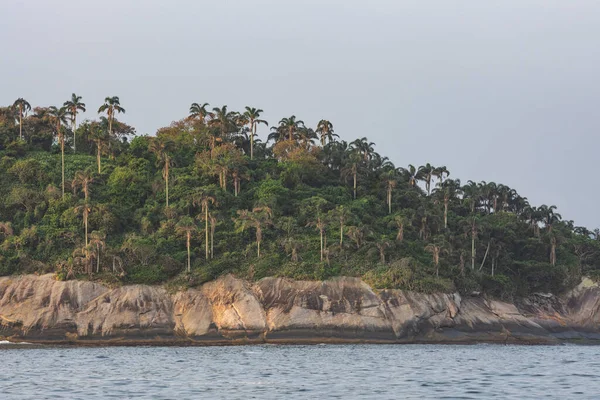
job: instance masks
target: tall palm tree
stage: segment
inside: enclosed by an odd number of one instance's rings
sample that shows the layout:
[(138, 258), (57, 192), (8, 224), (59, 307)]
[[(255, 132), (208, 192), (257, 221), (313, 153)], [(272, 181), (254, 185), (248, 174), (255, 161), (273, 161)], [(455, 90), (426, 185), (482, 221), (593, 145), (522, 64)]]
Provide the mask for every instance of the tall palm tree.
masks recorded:
[(268, 207), (256, 207), (252, 211), (244, 210), (237, 210), (238, 217), (233, 219), (236, 225), (237, 231), (242, 232), (248, 228), (254, 228), (255, 230), (257, 247), (257, 257), (260, 258), (260, 251), (263, 234), (263, 229), (268, 225), (272, 225), (272, 210)]
[(196, 206), (200, 206), (202, 213), (202, 218), (205, 223), (205, 257), (208, 261), (210, 255), (209, 246), (209, 225), (210, 221), (209, 214), (209, 209), (210, 205), (216, 205), (216, 198), (205, 191), (200, 191), (192, 194), (192, 204)]
[(105, 248), (106, 242), (105, 243), (106, 238), (106, 234), (102, 232), (94, 231), (90, 234), (90, 241), (89, 246), (96, 247), (96, 273), (99, 273), (100, 269), (100, 254), (101, 256), (100, 250)]
[(62, 182), (62, 194), (63, 200), (65, 195), (65, 170), (64, 147), (65, 142), (64, 138), (64, 134), (61, 128), (62, 125), (67, 123), (67, 119), (68, 111), (66, 107), (58, 108), (54, 106), (50, 106), (48, 112), (48, 113), (52, 121), (55, 125), (56, 133), (60, 144), (61, 150), (61, 160)]
[(89, 204), (90, 186), (94, 179), (91, 174), (86, 171), (77, 171), (73, 180), (72, 185), (73, 191), (75, 194), (77, 187), (80, 186), (84, 195), (84, 204), (87, 205)]
[[(297, 120), (296, 116), (292, 115), (291, 117), (286, 118), (282, 118), (279, 122), (279, 126), (271, 129), (276, 131), (269, 135), (269, 139), (274, 139), (278, 141), (284, 140), (287, 135), (287, 140), (294, 141), (299, 130), (305, 127), (303, 120)], [(277, 133), (277, 135), (274, 134)]]
[(323, 119), (319, 121), (317, 126), (316, 133), (319, 134), (320, 140), (322, 147), (325, 147), (326, 143), (334, 141), (334, 137), (339, 137), (336, 133), (335, 135), (332, 123), (327, 120)]
[(112, 137), (112, 127), (115, 115), (115, 113), (125, 113), (125, 109), (120, 105), (120, 100), (118, 96), (114, 96), (110, 97), (106, 97), (104, 104), (99, 107), (98, 112), (99, 114), (105, 112), (107, 116), (108, 124), (108, 128), (109, 137)]
[(187, 215), (180, 220), (176, 226), (176, 232), (181, 235), (185, 236), (186, 240), (187, 256), (187, 272), (190, 273), (191, 271), (191, 241), (192, 233), (197, 231), (197, 227), (192, 218)]
[(74, 141), (73, 142), (73, 150), (76, 151), (76, 135), (77, 119), (77, 115), (79, 111), (84, 112), (86, 111), (86, 107), (85, 103), (81, 102), (82, 97), (78, 96), (73, 92), (71, 99), (65, 102), (63, 106), (67, 108), (71, 119), (71, 126), (72, 128)]
[(460, 180), (456, 180), (448, 179), (450, 180), (442, 181), (438, 182), (438, 187), (434, 191), (434, 195), (439, 193), (443, 200), (444, 210), (444, 229), (447, 229), (448, 225), (448, 211), (450, 202), (458, 197), (462, 193), (461, 188)]
[(170, 207), (169, 206), (169, 170), (172, 163), (170, 152), (173, 150), (174, 144), (170, 139), (165, 137), (160, 136), (152, 139), (149, 146), (149, 150), (155, 154), (157, 158), (157, 164), (162, 165), (163, 171), (162, 173), (165, 180), (165, 190), (166, 208)]
[(197, 103), (192, 103), (190, 107), (189, 112), (191, 118), (199, 118), (201, 121), (206, 122), (206, 118), (211, 114), (206, 109), (209, 105), (209, 103), (205, 103), (201, 104)]
[(409, 163), (408, 168), (401, 168), (403, 167), (398, 168), (398, 172), (403, 176), (410, 186), (416, 186), (416, 184), (418, 177), (418, 172), (417, 168), (413, 165)]
[(386, 202), (388, 206), (388, 214), (392, 214), (392, 199), (393, 189), (397, 186), (396, 171), (395, 169), (390, 169), (384, 173), (384, 179), (386, 191)]
[(211, 259), (214, 258), (214, 238), (216, 229), (218, 222), (218, 217), (216, 213), (209, 213), (209, 216), (208, 216), (210, 224), (210, 255)]
[(434, 176), (438, 178), (438, 183), (441, 184), (444, 182), (444, 177), (446, 177), (447, 178), (450, 174), (446, 166), (442, 166), (434, 169), (433, 173), (433, 177)]
[(81, 214), (83, 218), (85, 244), (86, 248), (89, 244), (88, 237), (88, 220), (89, 216), (92, 211), (92, 207), (91, 206), (87, 204), (82, 204), (84, 205), (77, 206), (74, 210), (75, 214)]
[(437, 168), (428, 163), (424, 166), (420, 166), (417, 171), (417, 179), (421, 179), (421, 180), (425, 181), (426, 189), (428, 197), (431, 193), (431, 182), (433, 177), (437, 172)]
[(326, 221), (322, 218), (320, 214), (318, 213), (315, 220), (309, 222), (307, 226), (314, 226), (319, 233), (320, 235), (320, 261), (322, 262), (324, 258), (324, 237), (326, 226)]
[(258, 124), (263, 124), (268, 125), (267, 120), (260, 119), (260, 115), (263, 113), (262, 109), (251, 108), (246, 105), (244, 114), (243, 114), (246, 119), (250, 129), (250, 159), (253, 160), (254, 144), (254, 139), (256, 136), (256, 132)]
[(346, 178), (352, 176), (353, 182), (353, 199), (357, 199), (357, 184), (358, 176), (359, 164), (362, 164), (362, 156), (360, 151), (355, 147), (349, 147), (349, 153), (344, 161), (348, 164), (342, 169), (342, 176)]
[(216, 146), (216, 141), (223, 141), (227, 139), (227, 135), (235, 129), (236, 129), (236, 120), (238, 115), (236, 112), (228, 111), (227, 105), (225, 105), (220, 108), (214, 107), (211, 116), (212, 118), (208, 124), (216, 128), (217, 128), (217, 132), (211, 132), (211, 141), (210, 146), (213, 150)]
[(20, 131), (19, 136), (20, 140), (23, 140), (22, 127), (22, 121), (27, 112), (31, 110), (31, 106), (26, 100), (22, 98), (18, 98), (13, 104), (14, 108), (18, 109), (19, 121), (19, 125)]
[(339, 224), (340, 228), (339, 235), (340, 235), (339, 239), (340, 247), (343, 246), (344, 230), (345, 225), (349, 218), (351, 214), (347, 207), (343, 205), (340, 205), (330, 212), (332, 219), (336, 220)]
[(443, 238), (439, 237), (435, 237), (433, 243), (428, 244), (424, 249), (432, 254), (433, 261), (435, 268), (436, 277), (439, 277), (439, 269), (440, 255), (444, 249), (445, 245)]
[(351, 143), (351, 147), (357, 152), (361, 154), (364, 162), (371, 160), (374, 154), (374, 150), (375, 142), (369, 142), (367, 138), (363, 137), (362, 139), (357, 139)]
[(101, 174), (101, 155), (104, 151), (104, 146), (108, 143), (109, 139), (107, 132), (104, 130), (100, 124), (93, 124), (90, 129), (90, 133), (89, 137), (96, 143), (97, 163), (98, 173)]

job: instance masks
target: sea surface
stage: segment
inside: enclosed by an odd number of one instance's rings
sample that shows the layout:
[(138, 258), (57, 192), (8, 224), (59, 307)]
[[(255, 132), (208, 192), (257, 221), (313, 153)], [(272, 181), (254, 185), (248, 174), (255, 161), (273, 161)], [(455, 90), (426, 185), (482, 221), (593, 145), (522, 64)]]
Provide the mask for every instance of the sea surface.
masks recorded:
[(0, 399), (293, 399), (541, 399), (600, 399), (600, 346), (591, 346), (415, 345), (352, 345), (189, 347), (126, 347), (80, 348), (15, 345), (0, 342)]

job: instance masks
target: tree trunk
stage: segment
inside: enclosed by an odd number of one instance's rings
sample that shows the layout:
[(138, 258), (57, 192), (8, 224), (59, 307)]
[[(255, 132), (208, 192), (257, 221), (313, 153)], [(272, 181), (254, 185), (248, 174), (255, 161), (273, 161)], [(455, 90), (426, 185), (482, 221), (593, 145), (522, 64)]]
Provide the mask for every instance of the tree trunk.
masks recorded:
[[(85, 239), (85, 243), (86, 247), (87, 247), (89, 243), (88, 240), (88, 221), (87, 210), (84, 210), (84, 221)], [(87, 207), (87, 205), (83, 206), (86, 207)]]
[(208, 226), (209, 222), (208, 217), (208, 202), (205, 207), (205, 257), (207, 261), (209, 258), (209, 235)]
[(74, 153), (76, 150), (76, 116), (76, 112), (74, 113), (73, 122), (73, 134), (74, 138), (73, 147)]
[(191, 264), (190, 245), (190, 239), (191, 233), (189, 230), (187, 233), (187, 272), (190, 273), (191, 271)]
[(342, 222), (340, 222), (340, 247), (344, 246), (343, 245), (343, 228), (344, 226)]
[(258, 239), (257, 241), (257, 257), (260, 258), (260, 245), (261, 243)]
[(388, 188), (388, 213), (391, 214), (392, 212), (392, 187)]
[(165, 184), (166, 202), (166, 206), (168, 209), (169, 205), (169, 160), (168, 155), (165, 162)]
[(20, 140), (23, 140), (22, 129), (22, 122), (23, 116), (22, 105), (19, 105), (19, 118), (20, 132), (19, 136)]
[(61, 140), (61, 163), (62, 183), (62, 197), (64, 201), (65, 191), (65, 172), (64, 153), (64, 137), (61, 137), (60, 142)]
[(99, 273), (100, 265), (100, 251), (98, 243), (97, 245), (97, 273)]
[(355, 171), (353, 174), (353, 194), (354, 200), (356, 200), (357, 194), (357, 174)]
[(323, 233), (324, 232), (320, 231), (320, 257), (321, 263), (323, 260), (323, 248), (324, 250), (323, 241)]
[(256, 123), (253, 123), (252, 125), (250, 143), (250, 152), (251, 160), (253, 160), (253, 153), (254, 137), (256, 129)]
[(475, 246), (475, 236), (476, 232), (475, 225), (473, 222), (471, 234), (472, 235), (471, 252), (471, 265), (473, 272), (474, 270), (476, 253)]
[(447, 229), (447, 223), (448, 205), (448, 199), (445, 199), (444, 204), (444, 228)]
[(98, 172), (100, 175), (101, 171), (101, 147), (100, 140), (98, 140), (97, 143), (97, 158)]
[(210, 243), (211, 241), (210, 248), (211, 246), (210, 252), (210, 256), (212, 260), (214, 257), (214, 229), (211, 228)]
[(479, 271), (481, 271), (484, 265), (488, 255), (491, 243), (491, 239), (488, 243), (484, 257), (479, 269)]

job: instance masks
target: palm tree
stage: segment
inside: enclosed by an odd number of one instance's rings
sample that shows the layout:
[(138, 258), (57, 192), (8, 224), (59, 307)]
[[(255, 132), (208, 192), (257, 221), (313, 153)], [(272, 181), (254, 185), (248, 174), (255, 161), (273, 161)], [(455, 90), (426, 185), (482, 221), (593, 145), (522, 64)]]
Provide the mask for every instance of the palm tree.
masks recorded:
[(431, 193), (431, 182), (433, 177), (437, 173), (437, 169), (430, 164), (428, 163), (424, 166), (420, 166), (417, 171), (417, 179), (420, 179), (425, 181), (427, 193), (428, 197)]
[(76, 151), (76, 139), (77, 115), (79, 111), (86, 112), (86, 107), (85, 103), (81, 102), (82, 97), (78, 96), (73, 92), (71, 99), (65, 102), (62, 106), (66, 107), (71, 117), (71, 126), (72, 128), (74, 141), (73, 142), (73, 150)]
[(97, 161), (98, 173), (101, 174), (101, 155), (104, 151), (103, 146), (108, 143), (109, 139), (106, 132), (100, 124), (93, 124), (90, 130), (90, 138), (94, 141), (96, 145), (97, 155)]
[(319, 233), (320, 235), (320, 258), (321, 262), (323, 261), (324, 257), (324, 236), (326, 227), (326, 223), (319, 213), (318, 212), (316, 219), (308, 223), (307, 226), (314, 226)]
[(229, 112), (226, 104), (220, 108), (213, 108), (212, 118), (209, 124), (214, 127), (216, 127), (219, 131), (211, 133), (211, 141), (210, 146), (212, 151), (216, 146), (216, 141), (222, 141), (227, 139), (227, 134), (231, 132), (236, 126), (235, 120), (236, 120), (238, 114), (235, 112)]
[(260, 124), (268, 125), (267, 121), (260, 118), (261, 113), (263, 113), (262, 109), (251, 108), (247, 106), (245, 107), (246, 111), (243, 114), (247, 121), (250, 128), (250, 159), (253, 160), (254, 144), (254, 139), (256, 135), (257, 126)]
[(61, 149), (61, 160), (62, 182), (62, 194), (63, 200), (65, 193), (65, 174), (64, 151), (64, 134), (61, 128), (61, 124), (66, 124), (68, 111), (66, 107), (56, 108), (58, 107), (51, 106), (48, 111), (49, 115), (55, 126), (57, 137), (58, 137)]
[(81, 214), (83, 218), (84, 229), (85, 235), (85, 246), (88, 246), (89, 242), (88, 241), (88, 221), (89, 215), (92, 211), (92, 207), (87, 204), (84, 204), (79, 206), (75, 207), (74, 212), (77, 214)]
[(346, 232), (349, 238), (355, 242), (357, 249), (361, 249), (360, 248), (363, 242), (365, 235), (370, 232), (369, 231), (365, 226), (361, 225), (362, 226), (348, 226)]
[(272, 210), (268, 207), (256, 207), (252, 211), (244, 210), (237, 210), (238, 217), (234, 219), (237, 231), (242, 232), (248, 228), (254, 228), (256, 233), (257, 253), (257, 257), (260, 258), (260, 248), (263, 236), (263, 230), (265, 226), (272, 225)]
[(384, 173), (385, 184), (386, 190), (386, 202), (388, 206), (388, 214), (392, 214), (392, 197), (393, 189), (397, 186), (396, 173), (396, 169), (390, 169)]
[(398, 168), (398, 170), (403, 177), (404, 177), (410, 186), (416, 186), (416, 182), (418, 178), (418, 172), (414, 165), (410, 164), (409, 164), (408, 168), (401, 168), (403, 167)]
[(322, 147), (325, 147), (326, 143), (334, 141), (334, 137), (339, 137), (336, 133), (335, 135), (332, 123), (327, 120), (323, 119), (319, 121), (317, 126), (316, 133), (319, 134)]
[(169, 169), (172, 164), (172, 160), (170, 154), (175, 144), (169, 139), (164, 137), (154, 137), (150, 143), (149, 150), (155, 154), (157, 158), (157, 164), (162, 165), (163, 171), (163, 177), (165, 180), (165, 191), (166, 207), (169, 208)]
[(436, 277), (439, 277), (439, 269), (440, 253), (444, 250), (445, 244), (444, 240), (440, 237), (436, 237), (433, 243), (428, 244), (425, 248), (425, 250), (432, 253), (433, 262), (435, 267)]
[(362, 137), (364, 138), (357, 139), (351, 143), (351, 148), (356, 152), (362, 154), (363, 161), (366, 162), (372, 159), (374, 153), (374, 149), (375, 143), (368, 141), (366, 137)]
[(246, 174), (238, 168), (234, 168), (231, 175), (233, 180), (234, 186), (234, 196), (237, 197), (241, 190), (241, 180), (244, 179), (248, 179), (248, 175)]
[(273, 127), (272, 129), (274, 132), (269, 135), (269, 140), (273, 139), (277, 142), (285, 140), (286, 136), (289, 141), (294, 141), (296, 135), (300, 129), (304, 128), (304, 122), (301, 120), (297, 120), (296, 115), (290, 116), (292, 117), (280, 119), (278, 127)]
[(14, 108), (18, 109), (19, 121), (19, 125), (20, 131), (19, 136), (20, 140), (23, 140), (22, 127), (22, 121), (27, 112), (31, 110), (31, 106), (26, 100), (22, 98), (18, 98), (13, 104)]
[(356, 200), (357, 196), (357, 186), (358, 166), (361, 161), (361, 156), (359, 152), (354, 149), (351, 149), (348, 159), (349, 165), (348, 165), (342, 169), (342, 174), (346, 179), (350, 176), (352, 176), (353, 182), (353, 199)]
[(390, 247), (393, 244), (384, 236), (382, 236), (375, 244), (379, 252), (380, 258), (380, 263), (382, 264), (386, 264), (385, 252), (386, 248)]
[(125, 109), (120, 105), (120, 101), (118, 96), (114, 96), (112, 97), (106, 97), (103, 105), (98, 108), (98, 113), (102, 113), (106, 112), (107, 116), (109, 131), (109, 137), (112, 137), (112, 127), (115, 115), (115, 113), (125, 113)]
[(97, 264), (96, 269), (96, 273), (99, 273), (100, 269), (100, 250), (105, 248), (106, 243), (105, 242), (106, 238), (106, 234), (102, 232), (94, 231), (90, 235), (90, 241), (89, 246), (96, 247), (96, 262)]
[(406, 224), (410, 222), (413, 216), (411, 210), (404, 210), (404, 211), (397, 213), (393, 216), (392, 215), (393, 220), (391, 222), (396, 226), (397, 230), (396, 240), (400, 242), (404, 241), (405, 228)]
[(191, 271), (191, 238), (193, 232), (197, 231), (197, 227), (192, 218), (188, 216), (181, 219), (176, 226), (176, 232), (181, 235), (185, 236), (186, 240), (187, 256), (187, 272), (190, 273)]
[(340, 228), (339, 234), (340, 234), (339, 240), (341, 248), (343, 246), (344, 230), (345, 224), (347, 220), (348, 220), (350, 216), (350, 212), (347, 207), (343, 205), (338, 205), (335, 209), (331, 211), (332, 219), (336, 219), (338, 221)]
[(94, 179), (91, 174), (87, 171), (77, 171), (73, 180), (72, 185), (73, 191), (75, 192), (78, 186), (81, 186), (84, 196), (85, 204), (88, 204), (88, 202), (90, 191), (90, 186)]
[(189, 110), (190, 116), (192, 118), (199, 118), (202, 122), (206, 122), (206, 118), (211, 114), (206, 109), (209, 105), (209, 103), (200, 104), (198, 103), (192, 103)]
[(449, 205), (450, 201), (458, 197), (461, 193), (461, 187), (460, 180), (450, 180), (452, 179), (441, 182), (443, 181), (438, 182), (438, 188), (434, 189), (434, 194), (440, 193), (441, 197), (443, 198), (444, 210), (444, 229), (447, 229), (448, 225), (448, 213)]
[(441, 166), (443, 167), (439, 167), (435, 168), (432, 175), (438, 178), (438, 183), (441, 184), (444, 182), (444, 176), (447, 178), (450, 174), (451, 173), (447, 170), (446, 166)]
[(216, 198), (205, 191), (200, 191), (192, 194), (192, 204), (196, 206), (200, 206), (203, 214), (202, 218), (205, 222), (205, 257), (208, 261), (210, 255), (209, 250), (209, 205), (216, 205)]
[(214, 238), (216, 229), (218, 222), (218, 216), (214, 213), (209, 213), (210, 229), (210, 255), (211, 259), (214, 258)]

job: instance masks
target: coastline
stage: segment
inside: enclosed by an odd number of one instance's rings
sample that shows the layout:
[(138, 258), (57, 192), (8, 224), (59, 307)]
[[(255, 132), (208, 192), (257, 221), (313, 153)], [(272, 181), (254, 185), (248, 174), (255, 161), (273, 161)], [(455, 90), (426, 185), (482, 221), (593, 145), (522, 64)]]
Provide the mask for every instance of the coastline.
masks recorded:
[(321, 282), (268, 278), (253, 283), (227, 276), (194, 289), (173, 293), (160, 286), (131, 285), (112, 289), (93, 282), (77, 281), (58, 282), (50, 275), (0, 278), (0, 341), (61, 346), (217, 346), (273, 344), (279, 345), (358, 344), (476, 344), (481, 343), (539, 345), (555, 345), (565, 343), (600, 344), (600, 287), (587, 279), (576, 288), (562, 296), (541, 294), (509, 303), (478, 297), (462, 297), (458, 294), (426, 294), (395, 290), (374, 290), (360, 279), (343, 277)]

